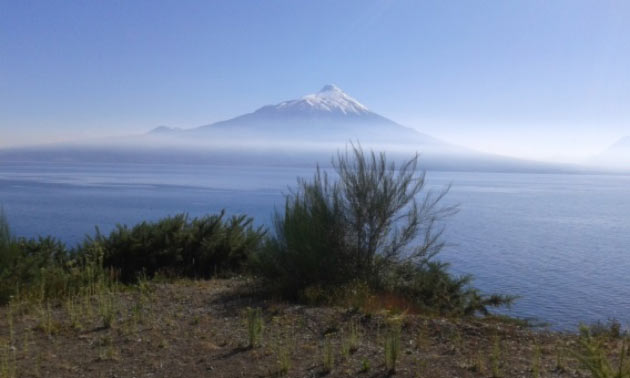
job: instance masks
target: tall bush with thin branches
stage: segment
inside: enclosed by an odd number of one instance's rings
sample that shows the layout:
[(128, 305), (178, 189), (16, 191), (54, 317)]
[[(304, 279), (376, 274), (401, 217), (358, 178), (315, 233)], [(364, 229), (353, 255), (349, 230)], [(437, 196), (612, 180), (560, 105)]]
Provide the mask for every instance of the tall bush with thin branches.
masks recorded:
[(485, 306), (507, 304), (511, 298), (498, 296), (484, 297), (468, 286), (469, 278), (452, 277), (447, 271), (447, 264), (436, 263), (432, 260), (445, 246), (443, 236), (445, 218), (455, 213), (458, 207), (444, 205), (443, 200), (450, 187), (435, 191), (427, 190), (425, 173), (418, 170), (418, 154), (401, 164), (388, 161), (384, 153), (366, 152), (359, 146), (352, 145), (333, 159), (334, 177), (318, 168), (312, 180), (298, 179), (298, 188), (287, 195), (283, 212), (276, 212), (274, 220), (275, 231), (254, 261), (260, 273), (276, 286), (286, 297), (298, 298), (314, 286), (324, 290), (356, 282), (366, 283), (372, 291), (394, 292), (409, 298), (417, 304), (444, 312), (474, 313), (478, 311), (485, 312)]
[(347, 236), (349, 247), (354, 253), (354, 276), (363, 280), (374, 279), (393, 266), (402, 263), (421, 265), (425, 264), (443, 249), (445, 244), (441, 237), (444, 228), (440, 221), (456, 212), (456, 206), (442, 206), (442, 200), (448, 192), (449, 188), (438, 191), (426, 191), (425, 186), (425, 171), (418, 172), (418, 154), (398, 166), (393, 162), (388, 162), (384, 153), (371, 152), (367, 155), (361, 147), (352, 145), (350, 151), (339, 153), (333, 162), (333, 166), (339, 178), (339, 201), (342, 205), (349, 231)]

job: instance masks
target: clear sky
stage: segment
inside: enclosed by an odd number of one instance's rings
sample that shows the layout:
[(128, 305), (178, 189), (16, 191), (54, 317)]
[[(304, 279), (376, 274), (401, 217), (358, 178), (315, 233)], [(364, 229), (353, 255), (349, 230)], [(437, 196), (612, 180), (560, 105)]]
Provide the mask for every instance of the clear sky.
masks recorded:
[(597, 152), (630, 132), (630, 2), (597, 0), (398, 1), (293, 1), (156, 1), (0, 0), (0, 147), (91, 137), (139, 133), (160, 125), (194, 127), (249, 112), (261, 106), (314, 92), (327, 83), (334, 83), (379, 114), (448, 141), (491, 152), (544, 159), (569, 159)]

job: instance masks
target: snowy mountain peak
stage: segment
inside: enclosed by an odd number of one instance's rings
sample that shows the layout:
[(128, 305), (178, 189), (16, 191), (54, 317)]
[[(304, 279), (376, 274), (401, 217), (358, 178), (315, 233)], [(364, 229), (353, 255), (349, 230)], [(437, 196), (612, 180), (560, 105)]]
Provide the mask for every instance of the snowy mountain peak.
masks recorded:
[(303, 113), (316, 114), (314, 113), (331, 114), (354, 115), (362, 115), (370, 113), (367, 107), (366, 107), (333, 84), (327, 84), (319, 92), (307, 95), (299, 99), (286, 101), (277, 104), (264, 107), (258, 110), (262, 112)]
[(346, 114), (359, 114), (369, 112), (368, 108), (347, 94), (338, 87), (333, 84), (327, 84), (318, 93), (305, 96), (301, 99), (312, 102), (316, 106), (332, 112), (337, 111)]

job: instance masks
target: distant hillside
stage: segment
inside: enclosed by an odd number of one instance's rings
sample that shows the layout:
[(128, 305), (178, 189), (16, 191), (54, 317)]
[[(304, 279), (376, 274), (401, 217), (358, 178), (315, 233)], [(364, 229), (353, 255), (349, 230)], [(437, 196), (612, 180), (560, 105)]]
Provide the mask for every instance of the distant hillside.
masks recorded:
[(591, 160), (591, 163), (595, 165), (630, 171), (630, 136), (622, 138)]

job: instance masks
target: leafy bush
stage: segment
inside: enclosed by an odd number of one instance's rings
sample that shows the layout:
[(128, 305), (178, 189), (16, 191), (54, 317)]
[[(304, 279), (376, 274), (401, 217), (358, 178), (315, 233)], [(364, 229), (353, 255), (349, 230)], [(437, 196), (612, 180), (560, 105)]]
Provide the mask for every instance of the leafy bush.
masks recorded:
[(498, 307), (511, 304), (515, 297), (495, 294), (486, 296), (481, 294), (478, 290), (471, 286), (472, 275), (458, 276), (453, 275), (448, 272), (448, 264), (438, 261), (429, 261), (424, 264), (416, 265), (409, 264), (397, 266), (388, 280), (386, 288), (389, 292), (397, 293), (405, 298), (409, 299), (416, 309), (420, 309), (428, 312), (447, 313), (453, 315), (469, 316), (478, 313), (489, 315), (488, 307)]
[(92, 271), (89, 278), (86, 274), (85, 261), (79, 262), (63, 243), (49, 236), (35, 239), (17, 238), (11, 237), (8, 222), (4, 214), (0, 211), (0, 303), (6, 303), (13, 296), (19, 295), (24, 298), (32, 297), (41, 300), (63, 296), (69, 293), (76, 292), (88, 282), (95, 279), (100, 272)]
[(330, 287), (346, 283), (348, 278), (352, 276), (352, 257), (346, 245), (347, 225), (344, 218), (344, 212), (339, 201), (339, 189), (337, 185), (329, 185), (326, 175), (318, 169), (313, 184), (300, 180), (301, 191), (286, 199), (284, 214), (275, 213), (274, 222), (276, 236), (267, 239), (262, 252), (256, 256), (255, 264), (267, 278), (274, 280), (285, 296), (296, 299), (309, 287), (326, 286)]
[(425, 190), (425, 174), (417, 171), (418, 155), (398, 166), (394, 163), (388, 163), (384, 154), (365, 154), (361, 147), (352, 145), (351, 150), (338, 154), (333, 163), (337, 180), (332, 180), (318, 168), (311, 182), (299, 178), (297, 190), (287, 195), (283, 213), (276, 212), (274, 220), (274, 234), (255, 257), (255, 265), (260, 273), (287, 298), (298, 299), (314, 287), (330, 292), (334, 288), (358, 281), (367, 284), (370, 289), (377, 292), (392, 292), (404, 296), (418, 306), (449, 313), (470, 314), (487, 311), (486, 306), (507, 305), (513, 298), (501, 296), (485, 297), (469, 285), (470, 277), (453, 277), (447, 271), (447, 265), (432, 261), (445, 245), (441, 238), (444, 218), (455, 213), (457, 207), (440, 205), (449, 188), (437, 192)]
[(0, 210), (0, 304), (5, 303), (14, 295), (42, 300), (80, 293), (94, 293), (99, 285), (110, 283), (115, 279), (133, 283), (140, 273), (150, 277), (160, 271), (178, 276), (208, 277), (219, 272), (238, 271), (243, 269), (251, 253), (258, 248), (264, 234), (261, 228), (253, 229), (251, 217), (236, 216), (224, 221), (224, 213), (190, 220), (183, 214), (153, 222), (144, 222), (130, 228), (120, 225), (107, 237), (97, 231), (95, 238), (87, 237), (77, 248), (70, 250), (61, 242), (51, 237), (40, 237), (36, 239), (16, 238), (11, 237), (8, 221)]
[(96, 236), (85, 243), (81, 251), (90, 246), (97, 245), (103, 249), (103, 265), (107, 268), (112, 268), (118, 271), (123, 282), (130, 282), (135, 280), (139, 274), (146, 274), (149, 278), (160, 272), (177, 276), (200, 277), (209, 277), (218, 272), (235, 271), (240, 270), (245, 264), (250, 254), (258, 248), (264, 234), (262, 228), (255, 229), (252, 225), (252, 219), (245, 216), (234, 216), (228, 220), (224, 220), (224, 211), (219, 214), (191, 219), (184, 214), (168, 217), (155, 222), (143, 222), (132, 227), (120, 225), (106, 237), (97, 231)]

